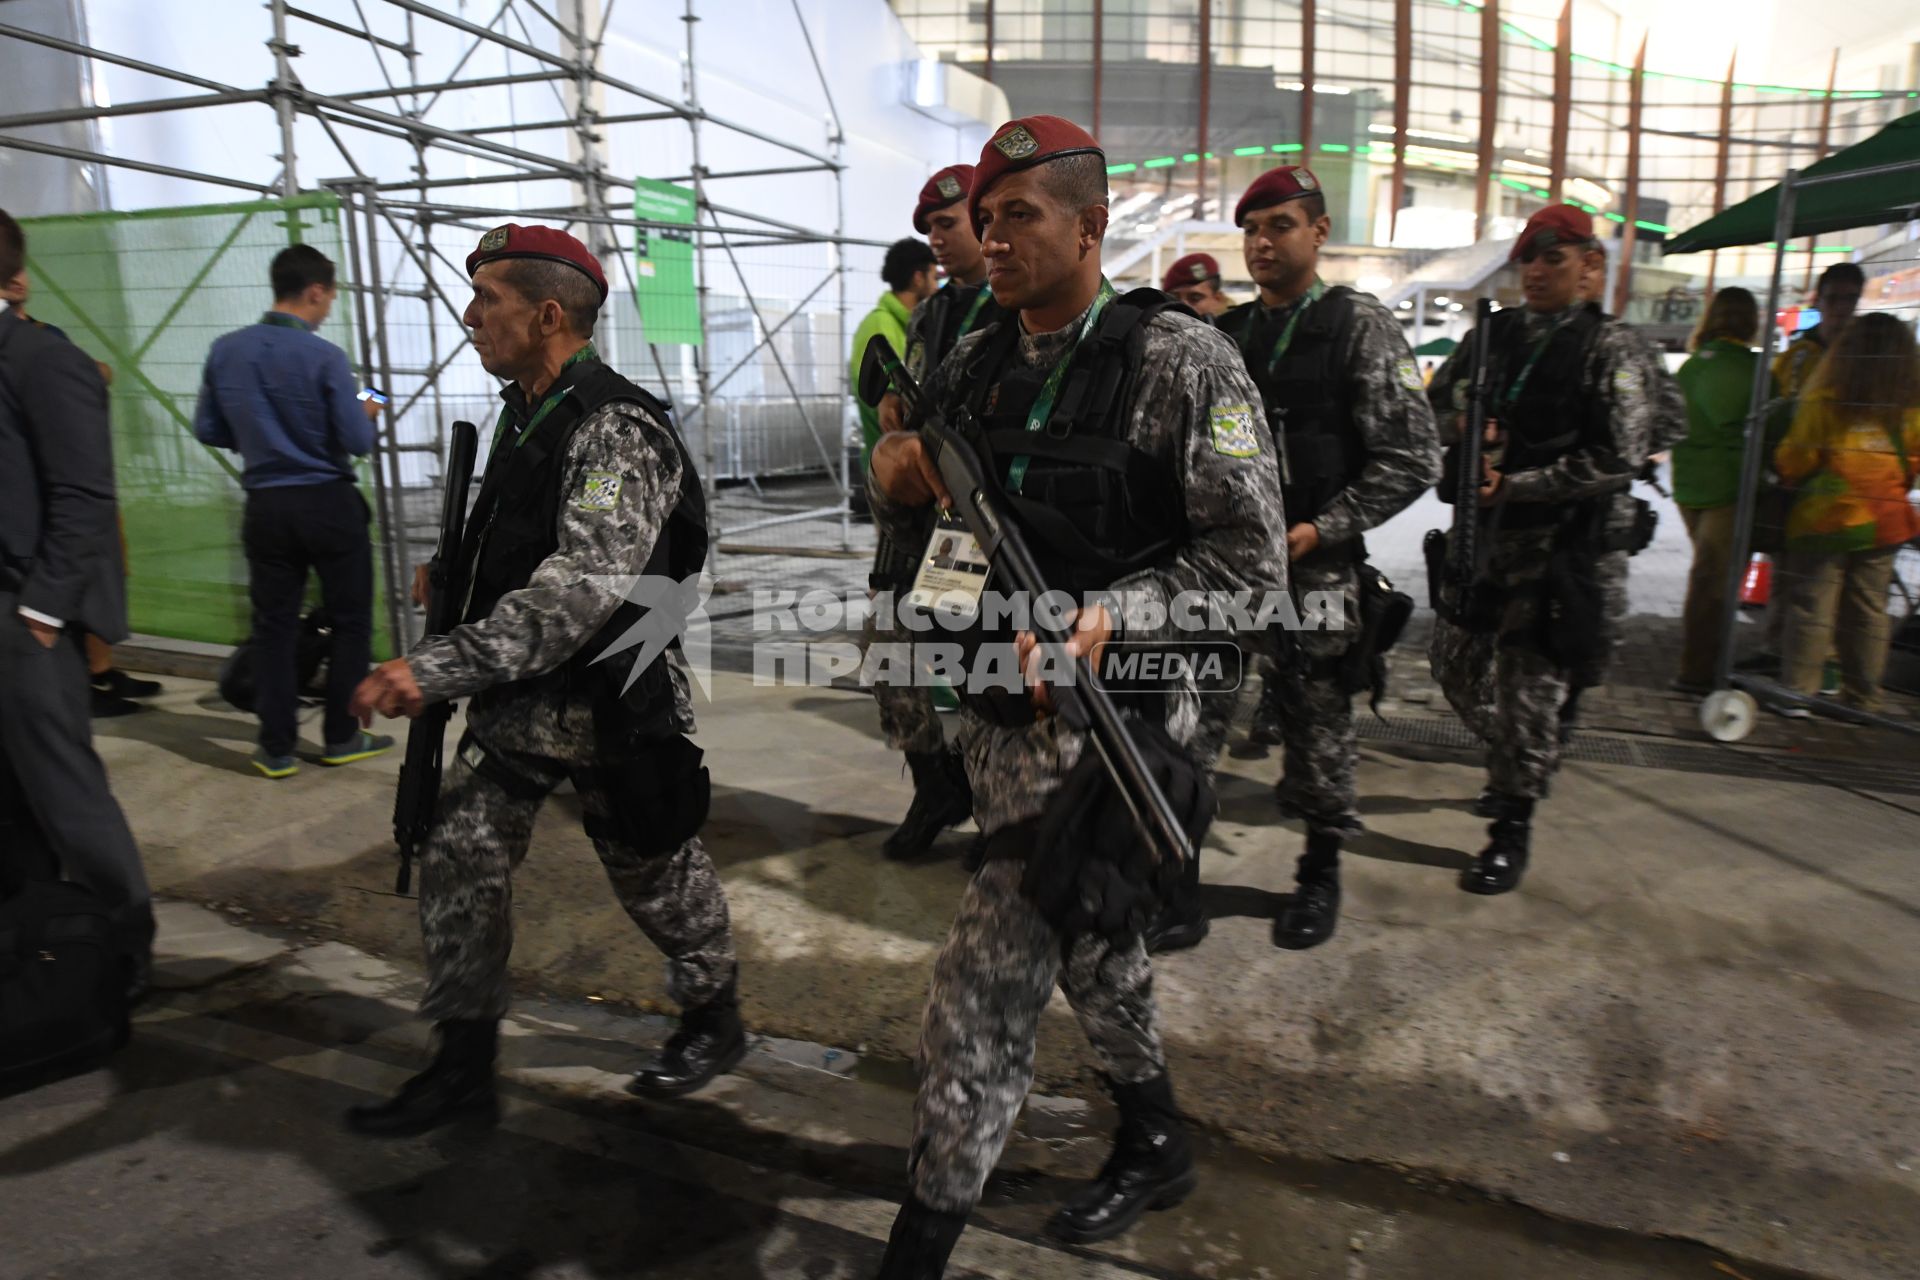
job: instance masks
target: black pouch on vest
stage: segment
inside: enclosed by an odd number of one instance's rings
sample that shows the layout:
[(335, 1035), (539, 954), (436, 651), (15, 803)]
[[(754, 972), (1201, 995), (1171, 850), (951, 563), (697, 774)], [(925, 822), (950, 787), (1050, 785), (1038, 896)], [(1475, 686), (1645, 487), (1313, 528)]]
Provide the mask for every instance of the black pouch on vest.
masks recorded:
[(582, 822), (589, 836), (625, 844), (646, 856), (670, 854), (698, 833), (709, 813), (711, 798), (710, 772), (703, 764), (703, 751), (684, 735), (677, 733), (628, 745), (621, 754), (591, 768), (592, 781), (608, 799), (611, 811), (604, 820), (590, 814)]
[(1384, 655), (1398, 641), (1414, 609), (1413, 597), (1396, 589), (1389, 579), (1367, 561), (1361, 561), (1357, 567), (1359, 629), (1355, 642), (1340, 659), (1336, 674), (1341, 689), (1349, 695), (1371, 689), (1375, 705), (1384, 692), (1386, 672)]
[(1579, 667), (1597, 660), (1605, 653), (1604, 632), (1605, 600), (1596, 572), (1596, 557), (1586, 544), (1563, 539), (1553, 549), (1541, 604), (1540, 635), (1543, 653), (1559, 667)]

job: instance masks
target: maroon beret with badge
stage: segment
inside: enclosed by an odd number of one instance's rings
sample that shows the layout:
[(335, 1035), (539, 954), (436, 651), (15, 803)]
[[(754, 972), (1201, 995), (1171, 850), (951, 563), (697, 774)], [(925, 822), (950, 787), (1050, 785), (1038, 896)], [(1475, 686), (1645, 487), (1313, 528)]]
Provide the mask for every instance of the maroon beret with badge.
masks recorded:
[(1104, 153), (1096, 140), (1081, 127), (1059, 116), (1038, 115), (1010, 121), (1000, 127), (983, 149), (968, 195), (969, 218), (977, 233), (980, 229), (979, 200), (992, 184), (1008, 173), (1069, 156), (1088, 154), (1104, 157)]
[(466, 268), (470, 276), (484, 263), (504, 259), (540, 259), (564, 263), (586, 274), (595, 283), (602, 303), (608, 295), (608, 283), (600, 263), (581, 241), (557, 228), (507, 223), (483, 234), (476, 248), (466, 259)]
[(1239, 225), (1248, 213), (1283, 203), (1307, 195), (1321, 193), (1322, 187), (1316, 176), (1306, 166), (1288, 165), (1272, 169), (1262, 174), (1247, 187), (1234, 210), (1234, 223)]
[(912, 219), (913, 228), (924, 236), (929, 229), (926, 219), (932, 213), (966, 199), (974, 178), (975, 166), (967, 164), (955, 164), (942, 169), (935, 173), (921, 189)]
[(1591, 215), (1572, 205), (1556, 204), (1541, 209), (1530, 218), (1512, 247), (1509, 260), (1518, 260), (1528, 251), (1541, 252), (1559, 245), (1592, 245), (1597, 243)]
[(1160, 287), (1164, 291), (1170, 292), (1210, 280), (1217, 280), (1221, 275), (1221, 270), (1215, 258), (1205, 253), (1192, 253), (1179, 258), (1173, 262), (1163, 274)]

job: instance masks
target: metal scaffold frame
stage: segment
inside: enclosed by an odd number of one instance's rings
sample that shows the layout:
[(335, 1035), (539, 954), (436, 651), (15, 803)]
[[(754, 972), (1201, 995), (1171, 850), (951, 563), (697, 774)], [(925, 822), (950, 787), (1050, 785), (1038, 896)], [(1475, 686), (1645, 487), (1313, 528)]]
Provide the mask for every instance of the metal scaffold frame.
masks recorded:
[[(705, 347), (688, 347), (691, 372), (672, 376), (658, 346), (650, 343), (651, 370), (671, 393), (677, 383), (692, 389), (674, 405), (681, 424), (700, 423), (710, 512), (720, 456), (719, 433), (708, 419), (716, 391), (764, 352), (770, 357), (835, 489), (833, 504), (714, 528), (714, 546), (770, 525), (838, 518), (841, 550), (850, 547), (850, 482), (844, 418), (817, 423), (774, 338), (832, 285), (841, 335), (849, 334), (848, 248), (883, 244), (846, 236), (845, 133), (800, 0), (791, 5), (827, 106), (822, 143), (800, 142), (714, 114), (700, 103), (696, 49), (698, 0), (685, 0), (681, 95), (676, 99), (608, 73), (600, 59), (617, 0), (502, 0), (484, 25), (416, 0), (350, 0), (358, 27), (281, 0), (267, 0), (275, 75), (265, 88), (248, 89), (58, 37), (0, 23), (0, 36), (154, 76), (199, 91), (174, 97), (0, 116), (0, 147), (250, 191), (262, 196), (293, 196), (302, 190), (295, 124), (302, 115), (317, 122), (352, 174), (314, 184), (341, 198), (359, 363), (368, 385), (392, 388), (397, 372), (422, 378), (417, 390), (387, 406), (377, 434), (371, 481), (386, 554), (389, 626), (402, 645), (414, 640), (417, 622), (401, 602), (415, 565), (409, 529), (434, 526), (406, 509), (401, 454), (426, 452), (444, 460), (446, 425), (440, 377), (469, 344), (460, 306), (436, 278), (435, 263), (464, 280), (464, 272), (433, 239), (435, 227), (455, 227), (476, 233), (508, 220), (535, 218), (574, 230), (636, 293), (632, 246), (620, 243), (619, 231), (687, 231), (686, 226), (621, 215), (608, 203), (609, 190), (633, 191), (635, 180), (608, 172), (603, 129), (629, 125), (685, 125), (690, 142), (691, 171), (662, 178), (691, 186), (695, 212), (692, 234), (700, 328), (708, 333), (717, 252), (753, 316), (755, 342), (731, 367), (715, 371)], [(278, 119), (280, 173), (267, 184), (15, 136), (17, 129), (251, 103), (268, 106)], [(832, 174), (835, 190), (832, 228), (805, 225), (714, 200), (713, 184), (730, 180), (809, 173)], [(770, 323), (739, 254), (745, 248), (819, 244), (829, 251), (825, 273), (786, 317)], [(326, 94), (307, 87), (295, 71), (300, 23), (361, 39), (370, 47), (382, 84)], [(427, 119), (439, 105), (469, 91), (536, 82), (551, 85), (562, 112), (554, 119), (453, 128)], [(433, 318), (425, 367), (397, 370), (389, 350), (389, 311), (397, 297), (418, 300)], [(558, 208), (491, 208), (458, 199), (464, 188), (530, 181), (567, 181), (572, 198)], [(791, 154), (793, 164), (712, 171), (703, 161), (703, 135), (717, 129)], [(422, 83), (416, 31), (421, 22), (440, 24), (465, 38), (465, 49), (446, 79)], [(365, 170), (348, 142), (353, 133), (403, 140), (414, 154), (411, 178), (385, 177)], [(403, 290), (382, 266), (382, 228), (425, 282)], [(570, 154), (564, 159), (497, 140), (495, 134), (564, 133)], [(531, 62), (537, 70), (504, 74), (461, 74), (488, 48)], [(499, 165), (505, 172), (433, 177), (428, 158), (435, 153)], [(435, 424), (430, 439), (402, 440), (398, 422), (425, 399)], [(404, 40), (376, 35), (366, 18), (375, 3), (404, 14)], [(603, 110), (608, 92), (637, 100), (641, 110)], [(837, 360), (838, 403), (849, 404), (846, 361)], [(560, 52), (535, 42), (536, 26), (557, 36)], [(404, 80), (389, 72), (388, 53), (404, 60)]]

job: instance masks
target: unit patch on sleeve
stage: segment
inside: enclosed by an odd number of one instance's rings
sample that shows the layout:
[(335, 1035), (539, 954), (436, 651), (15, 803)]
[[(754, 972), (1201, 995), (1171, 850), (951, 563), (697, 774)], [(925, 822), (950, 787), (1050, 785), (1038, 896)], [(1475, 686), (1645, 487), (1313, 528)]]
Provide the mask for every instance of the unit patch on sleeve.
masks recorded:
[(1261, 450), (1260, 442), (1254, 427), (1254, 417), (1251, 404), (1214, 405), (1209, 411), (1211, 444), (1215, 452), (1225, 456), (1244, 458), (1260, 455)]
[(610, 511), (616, 508), (623, 482), (621, 475), (612, 472), (588, 471), (583, 478), (581, 489), (574, 504), (577, 509), (588, 511)]

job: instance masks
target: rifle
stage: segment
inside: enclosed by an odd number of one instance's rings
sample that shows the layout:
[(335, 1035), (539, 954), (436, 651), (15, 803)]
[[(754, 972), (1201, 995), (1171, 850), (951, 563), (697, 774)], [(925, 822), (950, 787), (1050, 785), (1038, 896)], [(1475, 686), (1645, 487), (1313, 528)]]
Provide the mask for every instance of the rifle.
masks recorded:
[[(412, 864), (417, 847), (425, 840), (435, 814), (442, 775), (445, 733), (456, 705), (450, 701), (430, 705), (412, 722), (397, 787), (393, 817), (394, 836), (400, 856), (395, 891), (403, 895), (410, 890)], [(478, 453), (478, 429), (472, 422), (458, 421), (452, 425), (438, 544), (428, 566), (428, 597), (425, 622), (425, 637), (445, 635), (458, 624), (466, 595), (466, 583), (457, 579), (470, 484)]]
[(1491, 301), (1483, 297), (1475, 302), (1475, 324), (1469, 339), (1468, 398), (1461, 435), (1454, 448), (1454, 514), (1450, 530), (1443, 535), (1439, 530), (1428, 531), (1423, 546), (1428, 567), (1430, 603), (1443, 617), (1462, 626), (1476, 626), (1481, 603), (1474, 588), (1479, 574), (1479, 488), (1482, 481), (1483, 442), (1488, 414)]
[[(1048, 590), (1023, 534), (999, 501), (999, 489), (990, 480), (964, 429), (967, 424), (949, 424), (929, 412), (921, 390), (884, 336), (875, 335), (863, 352), (858, 391), (862, 400), (874, 406), (890, 386), (901, 395), (960, 516), (996, 571), (1004, 571), (1015, 589), (1038, 601)], [(1088, 733), (1107, 771), (1128, 806), (1136, 826), (1162, 865), (1179, 866), (1198, 856), (1187, 833), (1086, 655), (1074, 662), (1075, 682), (1052, 691), (1062, 717), (1071, 727)], [(1032, 630), (1057, 669), (1064, 666), (1071, 626), (1048, 627), (1036, 613)]]

